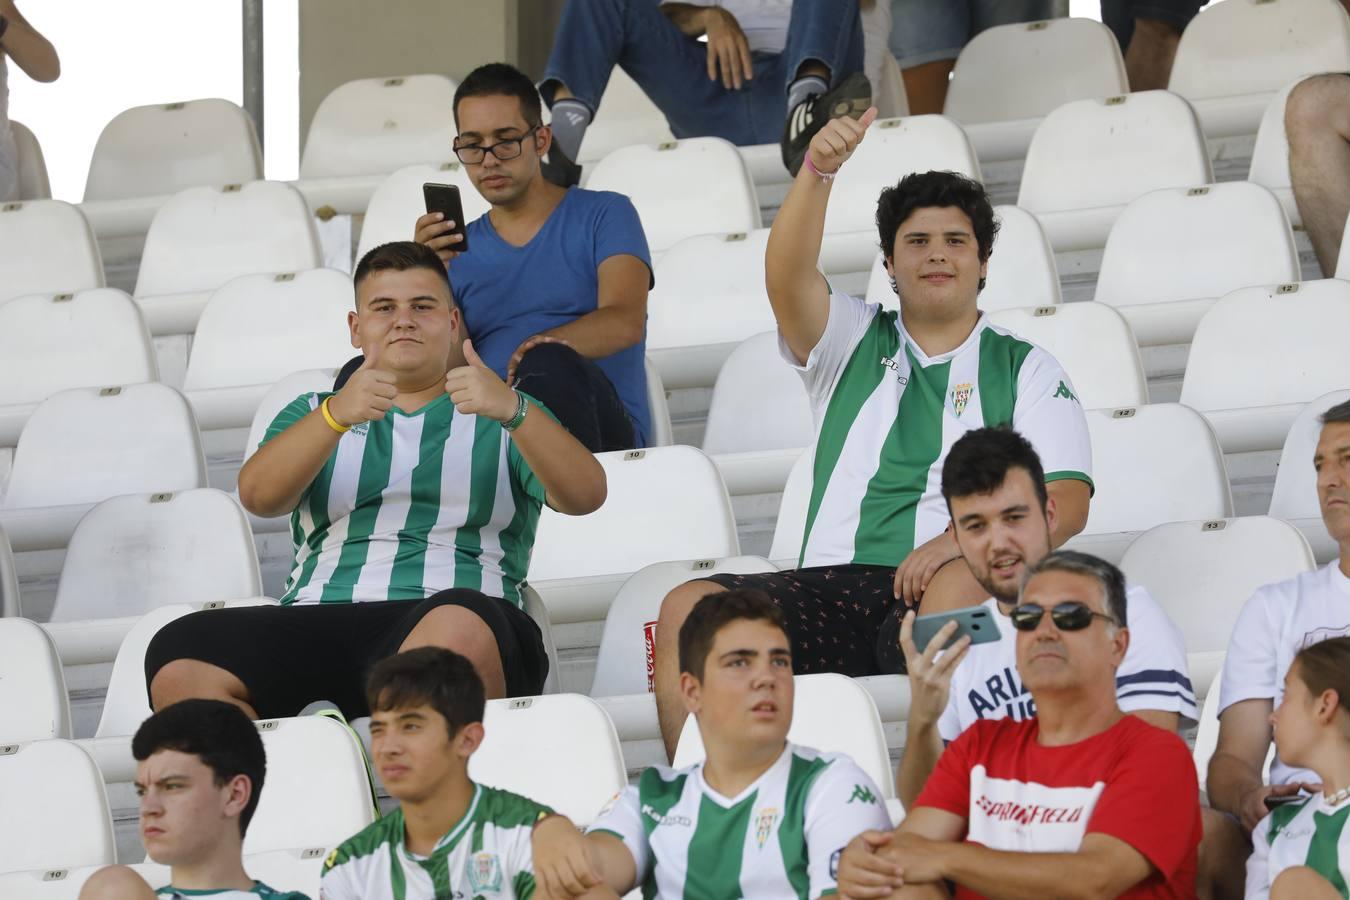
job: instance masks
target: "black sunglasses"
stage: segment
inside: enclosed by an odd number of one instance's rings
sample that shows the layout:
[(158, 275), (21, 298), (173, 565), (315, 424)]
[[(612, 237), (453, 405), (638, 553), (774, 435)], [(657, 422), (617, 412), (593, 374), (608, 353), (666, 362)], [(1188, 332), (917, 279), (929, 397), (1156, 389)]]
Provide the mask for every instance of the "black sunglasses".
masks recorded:
[(1094, 618), (1100, 618), (1112, 623), (1117, 623), (1113, 617), (1093, 611), (1090, 607), (1080, 601), (1068, 601), (1056, 605), (1050, 611), (1037, 604), (1023, 604), (1016, 607), (1010, 613), (1011, 623), (1015, 629), (1022, 631), (1032, 631), (1038, 627), (1044, 615), (1048, 611), (1055, 626), (1062, 631), (1076, 631), (1086, 629)]

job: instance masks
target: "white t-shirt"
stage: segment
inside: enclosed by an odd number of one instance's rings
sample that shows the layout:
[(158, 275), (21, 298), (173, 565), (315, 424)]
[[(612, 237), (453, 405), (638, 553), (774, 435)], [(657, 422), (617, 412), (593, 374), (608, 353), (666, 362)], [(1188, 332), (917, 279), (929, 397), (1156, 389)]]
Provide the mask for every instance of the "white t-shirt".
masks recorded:
[[(1245, 604), (1234, 627), (1224, 665), (1219, 704), (1220, 714), (1231, 705), (1249, 699), (1269, 699), (1278, 707), (1283, 695), (1284, 678), (1295, 655), (1300, 649), (1333, 637), (1350, 636), (1350, 580), (1335, 561), (1319, 569), (1259, 588)], [(1292, 769), (1276, 756), (1271, 765), (1270, 784), (1281, 784), (1297, 781), (1319, 782), (1320, 778), (1310, 770)]]
[[(1142, 586), (1134, 585), (1127, 590), (1127, 622), (1131, 640), (1117, 675), (1117, 702), (1122, 711), (1157, 710), (1178, 713), (1183, 720), (1197, 720), (1195, 696), (1189, 676), (1184, 641), (1179, 630)], [(943, 741), (951, 742), (976, 721), (1009, 717), (1020, 721), (1036, 715), (1033, 699), (1021, 682), (1016, 665), (1016, 633), (1008, 616), (1001, 614), (997, 600), (992, 597), (982, 605), (991, 610), (1000, 633), (1000, 641), (973, 645), (953, 674), (948, 702), (937, 726)]]

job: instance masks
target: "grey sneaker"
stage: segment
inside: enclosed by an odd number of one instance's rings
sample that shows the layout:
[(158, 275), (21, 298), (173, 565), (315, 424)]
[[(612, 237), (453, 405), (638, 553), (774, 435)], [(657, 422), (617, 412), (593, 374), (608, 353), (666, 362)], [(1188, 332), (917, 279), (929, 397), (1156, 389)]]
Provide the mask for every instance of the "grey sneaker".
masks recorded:
[(780, 145), (784, 165), (794, 177), (802, 166), (805, 154), (813, 137), (829, 119), (847, 115), (858, 119), (872, 104), (872, 92), (870, 82), (864, 74), (860, 72), (851, 75), (838, 85), (822, 94), (811, 96), (789, 111)]

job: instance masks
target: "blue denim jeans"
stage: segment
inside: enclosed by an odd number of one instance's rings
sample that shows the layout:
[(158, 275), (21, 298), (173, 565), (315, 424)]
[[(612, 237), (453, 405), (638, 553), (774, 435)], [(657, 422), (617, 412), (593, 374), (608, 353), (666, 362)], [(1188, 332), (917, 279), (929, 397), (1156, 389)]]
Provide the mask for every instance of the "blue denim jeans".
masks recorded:
[(1102, 0), (1101, 5), (1102, 20), (1115, 34), (1123, 52), (1127, 49), (1132, 37), (1135, 20), (1139, 18), (1155, 19), (1171, 25), (1180, 33), (1208, 0)]
[(753, 54), (754, 77), (738, 91), (708, 78), (706, 45), (682, 33), (660, 10), (657, 0), (569, 0), (563, 11), (540, 92), (551, 107), (556, 86), (563, 83), (579, 100), (596, 110), (614, 66), (619, 65), (663, 111), (675, 137), (718, 136), (741, 146), (778, 142), (786, 116), (786, 90), (804, 61), (818, 61), (830, 69), (832, 85), (863, 68), (863, 42), (856, 0), (797, 0), (793, 3), (784, 52)]
[(930, 0), (890, 0), (892, 13), (892, 23), (889, 46), (903, 70), (939, 60), (955, 60), (964, 46), (978, 33), (992, 26), (1054, 18), (1056, 4), (1051, 0)]

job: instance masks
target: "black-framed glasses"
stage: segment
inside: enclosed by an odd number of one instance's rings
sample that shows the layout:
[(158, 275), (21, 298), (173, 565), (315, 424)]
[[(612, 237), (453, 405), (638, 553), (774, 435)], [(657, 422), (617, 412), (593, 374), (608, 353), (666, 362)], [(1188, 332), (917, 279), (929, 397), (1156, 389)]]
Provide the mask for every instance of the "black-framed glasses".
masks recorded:
[(1084, 603), (1077, 601), (1067, 601), (1056, 605), (1049, 610), (1037, 604), (1023, 604), (1016, 607), (1010, 613), (1011, 623), (1015, 629), (1022, 631), (1031, 631), (1037, 628), (1046, 612), (1050, 613), (1052, 622), (1060, 631), (1076, 631), (1086, 629), (1094, 618), (1101, 618), (1116, 625), (1116, 620), (1111, 616), (1096, 612)]
[(542, 125), (533, 127), (517, 138), (505, 139), (490, 145), (473, 144), (455, 147), (454, 152), (461, 162), (468, 165), (476, 165), (482, 162), (486, 154), (490, 153), (500, 161), (505, 161), (519, 157), (522, 152), (522, 144), (524, 140), (534, 134)]

